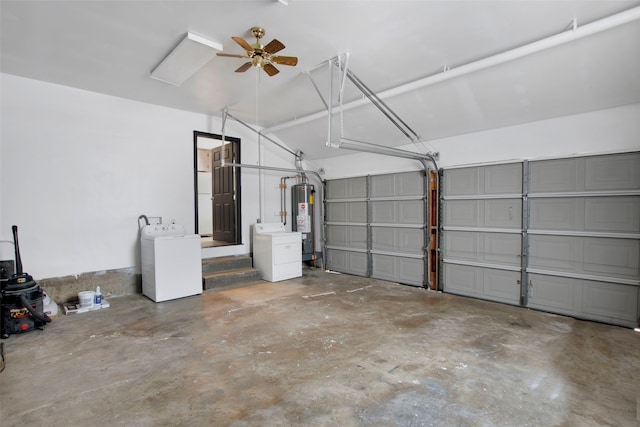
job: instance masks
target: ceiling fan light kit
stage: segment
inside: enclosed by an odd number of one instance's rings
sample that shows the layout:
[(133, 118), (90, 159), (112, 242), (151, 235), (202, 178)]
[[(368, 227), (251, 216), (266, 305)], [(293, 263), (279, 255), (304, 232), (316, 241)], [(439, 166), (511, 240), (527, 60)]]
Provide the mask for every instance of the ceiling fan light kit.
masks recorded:
[(276, 56), (275, 54), (285, 48), (285, 45), (276, 39), (274, 39), (266, 45), (261, 45), (260, 40), (265, 34), (265, 30), (260, 27), (252, 27), (251, 32), (256, 39), (256, 43), (250, 44), (241, 37), (233, 37), (231, 38), (247, 52), (244, 55), (223, 53), (217, 53), (217, 56), (239, 58), (245, 58), (250, 60), (234, 71), (237, 72), (246, 72), (250, 67), (262, 68), (270, 77), (280, 72), (273, 64), (277, 64), (291, 66), (296, 66), (298, 61), (298, 57), (286, 56)]

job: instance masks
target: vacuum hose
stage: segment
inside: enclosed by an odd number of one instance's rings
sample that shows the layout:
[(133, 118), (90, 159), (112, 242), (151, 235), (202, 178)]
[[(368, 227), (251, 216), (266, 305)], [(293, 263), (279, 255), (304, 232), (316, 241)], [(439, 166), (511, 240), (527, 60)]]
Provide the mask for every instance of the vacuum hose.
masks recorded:
[(45, 323), (49, 323), (51, 322), (51, 318), (49, 318), (46, 314), (42, 313), (42, 314), (33, 309), (30, 302), (23, 293), (19, 296), (19, 300), (22, 305), (27, 309), (32, 316), (44, 324)]

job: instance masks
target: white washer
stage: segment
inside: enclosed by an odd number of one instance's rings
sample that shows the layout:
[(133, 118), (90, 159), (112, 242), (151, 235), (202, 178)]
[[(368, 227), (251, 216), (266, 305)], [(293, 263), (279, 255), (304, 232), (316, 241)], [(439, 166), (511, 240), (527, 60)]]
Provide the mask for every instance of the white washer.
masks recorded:
[(302, 276), (302, 241), (301, 232), (289, 232), (285, 231), (285, 226), (281, 223), (259, 223), (254, 225), (253, 242), (253, 257), (254, 267), (260, 270), (263, 279), (268, 281), (275, 282), (283, 280)]
[(162, 224), (144, 226), (141, 235), (142, 290), (144, 295), (157, 302), (185, 297), (202, 293), (202, 268), (200, 235), (194, 234), (186, 234), (183, 226), (176, 224), (163, 225)]

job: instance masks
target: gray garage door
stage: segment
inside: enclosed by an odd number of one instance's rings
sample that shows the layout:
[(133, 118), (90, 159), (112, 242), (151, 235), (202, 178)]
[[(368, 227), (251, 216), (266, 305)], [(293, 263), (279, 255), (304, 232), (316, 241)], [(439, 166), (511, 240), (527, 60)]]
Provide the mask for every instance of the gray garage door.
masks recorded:
[(529, 162), (529, 207), (530, 211), (528, 229), (529, 241), (528, 284), (528, 306), (534, 308), (627, 326), (638, 326), (640, 271), (640, 153), (621, 154)]
[(542, 310), (626, 326), (638, 326), (640, 312), (640, 153), (619, 154), (546, 160), (445, 170), (442, 181), (442, 287), (447, 292), (525, 306)]
[(426, 180), (424, 172), (412, 172), (351, 178), (327, 181), (326, 200), (326, 236), (327, 268), (335, 271), (399, 282), (405, 284), (420, 286), (426, 286), (425, 271), (427, 271), (425, 252), (425, 239), (427, 203), (426, 194)]
[(442, 181), (442, 204), (441, 219), (442, 223), (441, 250), (443, 264), (441, 284), (446, 292), (518, 305), (521, 300), (522, 193), (522, 163), (505, 164), (445, 170)]

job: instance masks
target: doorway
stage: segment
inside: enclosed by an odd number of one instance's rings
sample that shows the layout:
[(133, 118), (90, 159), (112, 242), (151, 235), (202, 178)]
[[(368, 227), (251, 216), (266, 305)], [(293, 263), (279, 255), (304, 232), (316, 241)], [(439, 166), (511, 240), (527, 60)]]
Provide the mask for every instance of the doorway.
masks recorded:
[(240, 162), (240, 139), (226, 136), (224, 142), (221, 135), (209, 133), (194, 131), (194, 172), (195, 202), (195, 232), (201, 236), (203, 247), (223, 246), (241, 244), (240, 202), (241, 198), (240, 171), (237, 167), (223, 165)]

